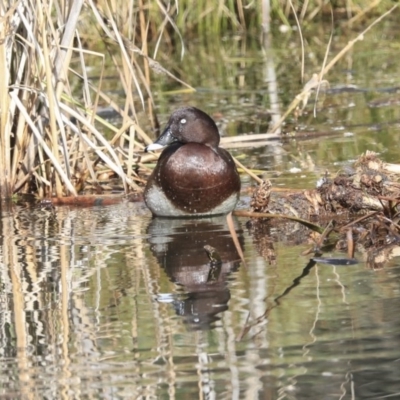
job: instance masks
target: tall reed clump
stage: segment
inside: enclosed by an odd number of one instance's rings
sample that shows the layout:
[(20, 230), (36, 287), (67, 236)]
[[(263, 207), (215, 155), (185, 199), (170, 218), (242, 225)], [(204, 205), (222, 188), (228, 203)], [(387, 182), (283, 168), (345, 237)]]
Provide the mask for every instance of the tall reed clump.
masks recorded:
[[(104, 75), (104, 55), (84, 50), (77, 27), (78, 21), (83, 12), (84, 0), (69, 2), (59, 1), (49, 2), (42, 0), (35, 2), (9, 1), (6, 9), (4, 1), (0, 5), (0, 113), (0, 198), (9, 198), (16, 192), (36, 193), (39, 197), (52, 196), (76, 195), (89, 177), (95, 183), (98, 178), (97, 164), (102, 164), (121, 178), (125, 190), (138, 188), (132, 172), (126, 173), (127, 160), (133, 165), (134, 148), (142, 145), (135, 141), (137, 135), (141, 136), (140, 141), (150, 141), (137, 124), (134, 102), (144, 105), (144, 95), (141, 88), (148, 84), (138, 68), (132, 67), (132, 53), (128, 54), (126, 46), (111, 18), (107, 19), (111, 26), (104, 25), (104, 18), (91, 0), (84, 3), (101, 24), (103, 38), (112, 38), (121, 52), (124, 83), (128, 100), (124, 110), (120, 110), (101, 90), (101, 81), (95, 88), (87, 77), (85, 59), (90, 54), (98, 57)], [(96, 115), (101, 96), (125, 116), (123, 127), (119, 130), (100, 120)], [(115, 148), (104, 137), (99, 130), (106, 125), (115, 135), (111, 143), (117, 142), (125, 148), (125, 139), (131, 142), (127, 153), (118, 154)], [(82, 90), (79, 101), (74, 101), (71, 90), (71, 79), (79, 80)], [(79, 71), (70, 69), (70, 61), (73, 54), (79, 59)]]
[[(76, 195), (79, 189), (74, 181), (75, 173), (79, 168), (86, 169), (88, 159), (93, 158), (93, 153), (104, 159), (109, 159), (110, 166), (127, 182), (121, 166), (111, 147), (106, 155), (107, 144), (92, 123), (94, 118), (92, 110), (75, 107), (69, 88), (68, 67), (73, 49), (72, 44), (78, 19), (83, 5), (82, 1), (71, 2), (71, 7), (67, 9), (64, 2), (52, 3), (51, 9), (47, 1), (29, 2), (11, 1), (6, 9), (3, 2), (0, 11), (0, 72), (2, 76), (0, 91), (1, 95), (0, 158), (0, 190), (2, 198), (8, 198), (14, 193), (21, 191), (38, 193), (40, 197), (53, 195), (60, 196), (67, 194)], [(73, 125), (72, 117), (78, 122)]]

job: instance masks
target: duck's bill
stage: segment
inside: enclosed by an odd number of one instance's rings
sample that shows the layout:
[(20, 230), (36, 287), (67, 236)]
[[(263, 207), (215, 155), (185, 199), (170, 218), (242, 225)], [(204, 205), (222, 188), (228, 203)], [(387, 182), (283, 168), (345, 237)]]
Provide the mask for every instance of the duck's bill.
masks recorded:
[(168, 126), (157, 140), (153, 143), (146, 147), (145, 151), (147, 152), (149, 151), (153, 151), (161, 149), (166, 146), (178, 140), (173, 136), (169, 126)]
[(164, 147), (166, 146), (158, 143), (153, 143), (149, 145), (145, 148), (145, 150), (146, 152), (159, 150), (163, 148)]

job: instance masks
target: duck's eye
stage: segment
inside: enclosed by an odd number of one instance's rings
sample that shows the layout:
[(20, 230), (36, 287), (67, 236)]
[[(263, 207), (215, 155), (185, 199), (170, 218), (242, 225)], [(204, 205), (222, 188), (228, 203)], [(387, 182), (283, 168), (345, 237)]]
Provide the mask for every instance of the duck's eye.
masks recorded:
[(184, 118), (180, 120), (180, 123), (183, 124), (181, 125), (186, 124), (187, 120)]

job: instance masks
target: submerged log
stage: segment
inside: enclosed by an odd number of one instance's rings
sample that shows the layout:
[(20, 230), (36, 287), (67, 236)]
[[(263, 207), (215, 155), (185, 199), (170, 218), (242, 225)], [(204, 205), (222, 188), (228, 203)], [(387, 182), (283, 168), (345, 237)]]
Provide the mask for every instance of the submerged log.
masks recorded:
[(100, 206), (105, 206), (109, 205), (118, 204), (124, 201), (137, 202), (143, 201), (143, 197), (141, 193), (132, 193), (128, 195), (121, 194), (97, 195), (81, 195), (77, 196), (57, 197), (53, 197), (50, 199), (46, 199), (42, 200), (42, 205), (50, 204), (54, 206), (64, 205), (85, 207)]
[(59, 205), (79, 206), (83, 207), (102, 206), (116, 204), (120, 203), (124, 200), (124, 196), (118, 195), (101, 195), (103, 196), (95, 195), (80, 195), (82, 196), (59, 197), (55, 197), (51, 198), (49, 202), (53, 205), (61, 206)]

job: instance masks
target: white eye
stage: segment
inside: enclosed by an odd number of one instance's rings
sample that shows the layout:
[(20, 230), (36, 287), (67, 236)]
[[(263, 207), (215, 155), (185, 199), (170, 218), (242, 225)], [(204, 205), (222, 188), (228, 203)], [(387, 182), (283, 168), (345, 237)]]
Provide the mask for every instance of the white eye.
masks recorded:
[(180, 120), (181, 125), (182, 124), (186, 124), (187, 120), (183, 118), (183, 119)]

